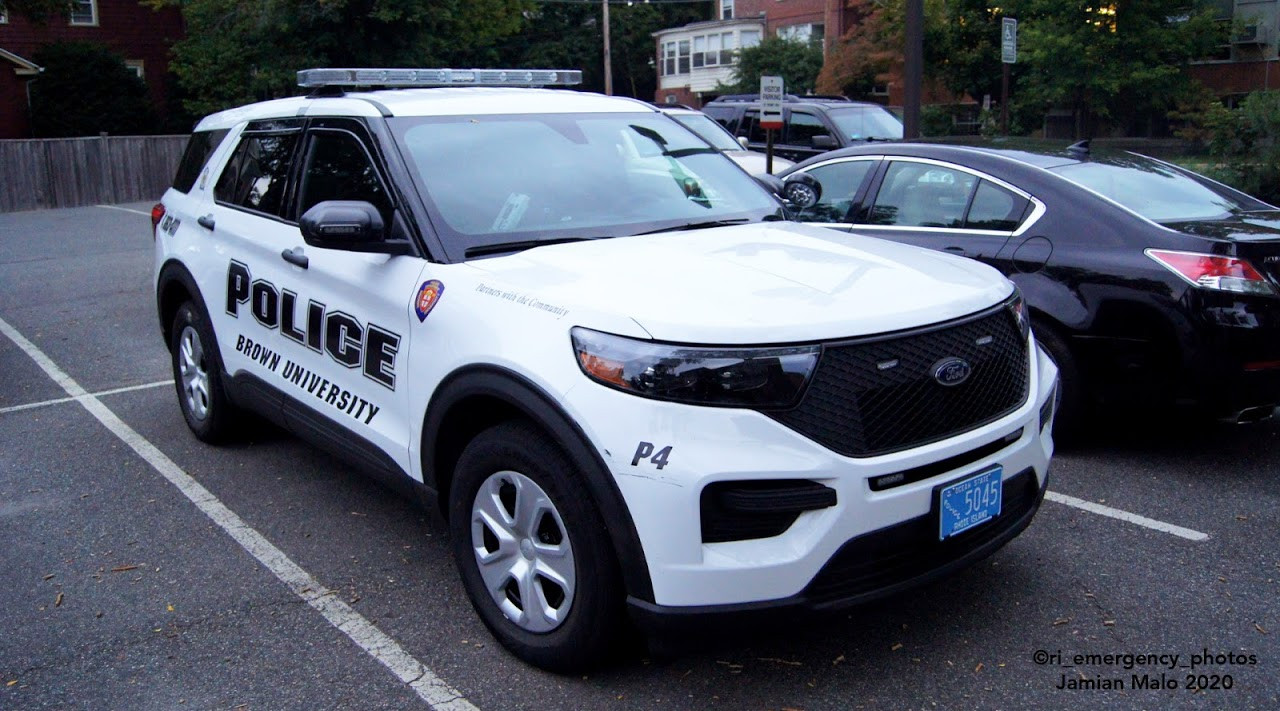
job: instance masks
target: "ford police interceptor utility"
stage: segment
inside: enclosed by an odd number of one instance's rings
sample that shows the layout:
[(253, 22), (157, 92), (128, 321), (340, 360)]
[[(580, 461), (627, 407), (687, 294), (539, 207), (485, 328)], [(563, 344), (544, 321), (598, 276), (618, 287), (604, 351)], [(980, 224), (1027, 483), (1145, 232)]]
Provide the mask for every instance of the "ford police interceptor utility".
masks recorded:
[(158, 309), (183, 415), (198, 439), (218, 442), (250, 408), (369, 471), (424, 493), (447, 521), (463, 584), (480, 618), (507, 648), (532, 664), (563, 672), (597, 664), (634, 623), (647, 630), (765, 612), (827, 610), (890, 595), (988, 556), (1028, 526), (1046, 490), (1056, 370), (1029, 338), (1027, 313), (1011, 282), (976, 261), (872, 239), (852, 243), (834, 232), (786, 221), (778, 198), (698, 137), (641, 101), (538, 87), (573, 83), (578, 72), (513, 70), (307, 70), (298, 75), (312, 95), (259, 103), (210, 115), (197, 125), (172, 187), (153, 211)]

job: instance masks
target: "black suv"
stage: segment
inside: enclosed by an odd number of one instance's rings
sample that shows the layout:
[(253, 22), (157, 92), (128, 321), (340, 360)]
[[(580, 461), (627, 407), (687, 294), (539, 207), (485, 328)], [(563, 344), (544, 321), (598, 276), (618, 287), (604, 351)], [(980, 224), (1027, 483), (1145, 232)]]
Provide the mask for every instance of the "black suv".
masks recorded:
[[(774, 154), (795, 161), (800, 161), (827, 151), (875, 141), (897, 141), (903, 138), (902, 124), (896, 116), (878, 104), (851, 101), (842, 97), (787, 95), (784, 101), (783, 114), (784, 127), (775, 137)], [(765, 151), (766, 139), (765, 130), (759, 127), (760, 105), (758, 94), (722, 95), (701, 109), (737, 136), (747, 137), (750, 150)]]

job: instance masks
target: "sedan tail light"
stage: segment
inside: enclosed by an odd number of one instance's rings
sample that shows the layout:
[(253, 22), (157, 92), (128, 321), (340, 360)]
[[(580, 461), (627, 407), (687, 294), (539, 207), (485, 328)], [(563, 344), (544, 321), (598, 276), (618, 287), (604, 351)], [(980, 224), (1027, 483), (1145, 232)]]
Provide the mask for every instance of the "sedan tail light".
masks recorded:
[(1257, 295), (1277, 295), (1276, 287), (1259, 272), (1246, 260), (1224, 256), (1168, 250), (1149, 249), (1144, 252), (1152, 259), (1198, 287), (1214, 290)]

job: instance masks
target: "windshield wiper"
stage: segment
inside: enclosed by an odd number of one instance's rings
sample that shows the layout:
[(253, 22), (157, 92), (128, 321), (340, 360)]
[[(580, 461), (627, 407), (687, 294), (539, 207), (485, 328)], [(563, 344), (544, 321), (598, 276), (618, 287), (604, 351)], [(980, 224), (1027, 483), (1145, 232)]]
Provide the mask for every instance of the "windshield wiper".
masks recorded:
[(566, 237), (553, 239), (537, 240), (526, 240), (494, 243), (469, 247), (464, 252), (465, 257), (471, 257), (510, 252), (522, 251), (531, 248), (548, 245), (584, 241), (591, 239), (582, 237)]
[(736, 225), (749, 223), (753, 220), (749, 218), (737, 218), (729, 219), (713, 220), (685, 223), (644, 232), (636, 234), (643, 235), (675, 231), (682, 231)]

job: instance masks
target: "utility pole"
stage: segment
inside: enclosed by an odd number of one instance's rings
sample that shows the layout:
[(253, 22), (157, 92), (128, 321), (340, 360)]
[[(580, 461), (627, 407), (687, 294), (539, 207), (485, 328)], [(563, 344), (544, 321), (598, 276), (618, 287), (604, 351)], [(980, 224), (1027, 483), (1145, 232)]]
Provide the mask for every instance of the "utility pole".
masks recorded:
[(604, 68), (604, 91), (606, 95), (612, 95), (613, 91), (612, 86), (611, 56), (610, 37), (610, 23), (609, 0), (602, 0), (603, 55)]
[(903, 108), (904, 138), (910, 140), (920, 138), (920, 117), (923, 74), (923, 0), (906, 0), (905, 27), (906, 44), (904, 50), (904, 89)]

